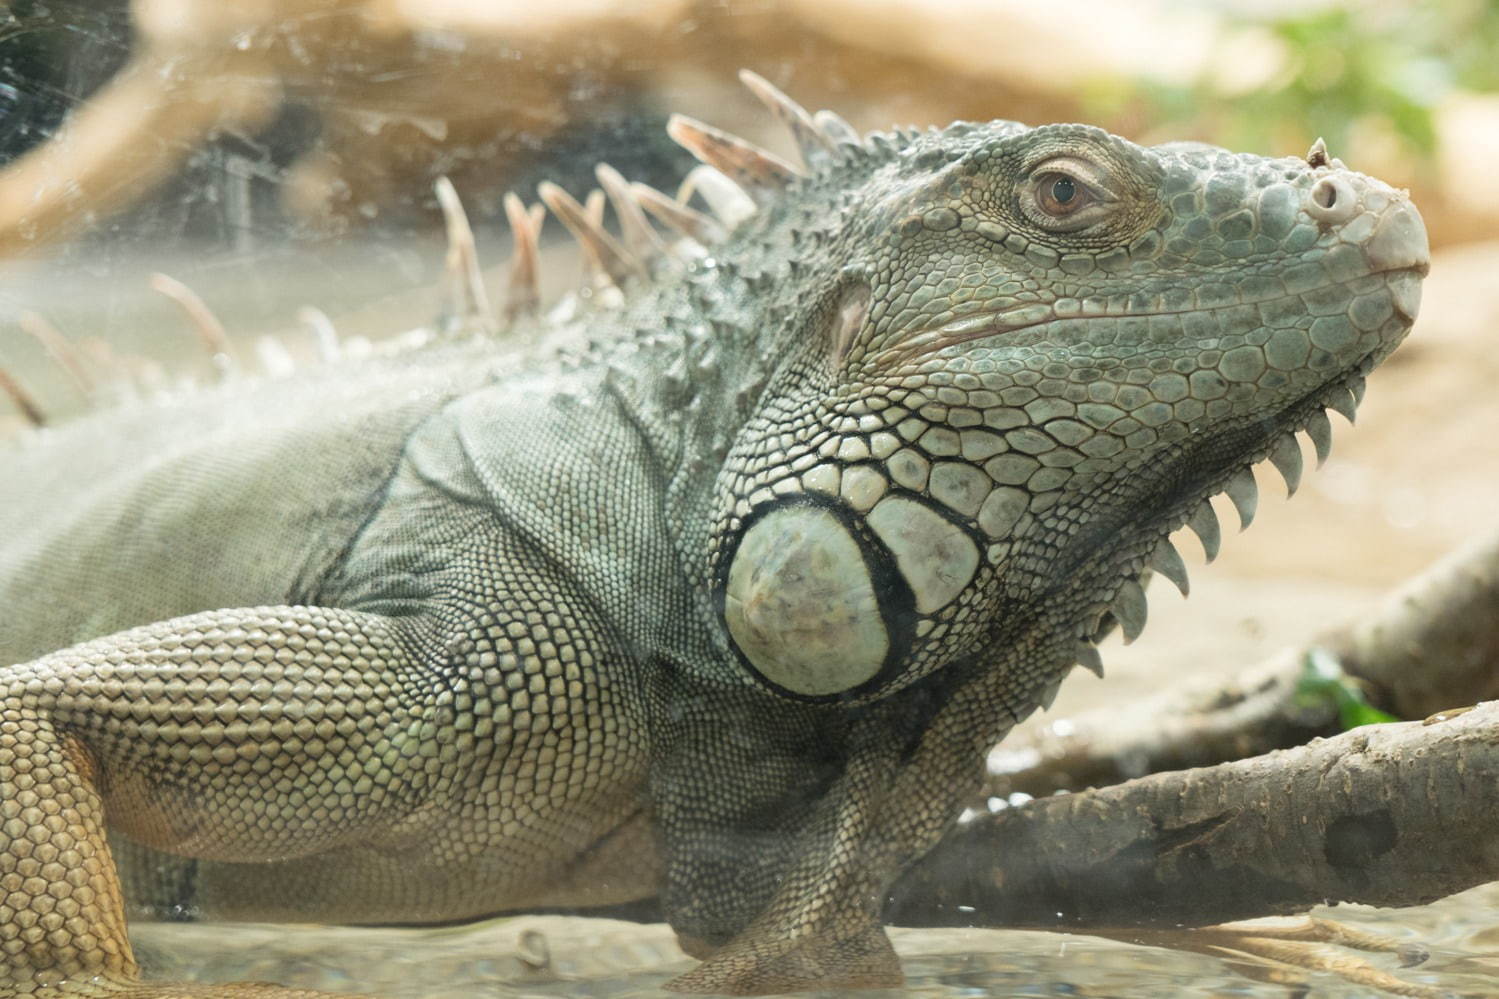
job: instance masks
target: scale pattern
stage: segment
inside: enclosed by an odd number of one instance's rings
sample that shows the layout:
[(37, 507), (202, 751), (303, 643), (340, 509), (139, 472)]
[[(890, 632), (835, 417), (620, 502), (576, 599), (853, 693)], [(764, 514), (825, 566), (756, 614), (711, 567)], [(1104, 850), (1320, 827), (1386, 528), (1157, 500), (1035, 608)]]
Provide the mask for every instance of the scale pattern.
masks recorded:
[[(581, 241), (591, 274), (581, 293), (534, 317), (537, 213), (506, 199), (517, 242), (512, 341), (494, 340), (455, 194), (438, 189), (454, 228), (455, 308), (421, 346), (276, 382), (241, 380), (195, 396), (139, 403), (3, 446), (0, 504), (0, 695), (0, 968), (11, 991), (138, 996), (183, 994), (137, 983), (124, 915), (433, 923), (532, 907), (598, 907), (655, 897), (699, 966), (671, 983), (679, 991), (751, 993), (899, 983), (901, 971), (879, 920), (885, 891), (903, 867), (937, 842), (979, 784), (985, 751), (1051, 695), (1076, 663), (1100, 669), (1095, 643), (1112, 628), (1139, 635), (1152, 571), (1187, 585), (1169, 533), (1187, 523), (1214, 554), (1220, 529), (1206, 498), (1226, 491), (1247, 524), (1258, 498), (1249, 465), (1268, 458), (1293, 491), (1302, 471), (1298, 430), (1326, 457), (1330, 409), (1351, 417), (1368, 374), (1410, 330), (1429, 256), (1421, 220), (1406, 196), (1327, 157), (1267, 159), (1187, 144), (1145, 148), (1087, 126), (994, 123), (861, 136), (829, 111), (810, 115), (752, 73), (745, 80), (793, 132), (800, 165), (684, 118), (669, 131), (705, 163), (689, 179), (708, 212), (598, 170), (621, 234), (600, 227), (595, 209), (546, 184), (541, 199)], [(192, 992), (228, 997), (306, 994), (247, 984)], [(553, 352), (517, 349), (528, 336), (561, 342)]]

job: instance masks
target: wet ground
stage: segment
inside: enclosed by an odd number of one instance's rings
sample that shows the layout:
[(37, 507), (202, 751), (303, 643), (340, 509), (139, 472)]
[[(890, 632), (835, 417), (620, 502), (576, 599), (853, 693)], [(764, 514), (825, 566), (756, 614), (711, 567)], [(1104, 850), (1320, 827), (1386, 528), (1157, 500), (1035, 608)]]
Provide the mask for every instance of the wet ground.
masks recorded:
[[(149, 926), (134, 934), (144, 961), (160, 977), (190, 975), (209, 981), (265, 978), (308, 987), (373, 992), (387, 999), (458, 999), (478, 995), (498, 997), (605, 997), (623, 999), (661, 995), (660, 985), (690, 966), (665, 926), (553, 917), (523, 917), (445, 930), (292, 930), (277, 926)], [(1195, 954), (1139, 947), (1089, 937), (1021, 931), (897, 929), (891, 933), (909, 979), (905, 989), (826, 993), (832, 999), (914, 996), (942, 999), (987, 996), (1159, 999), (1163, 997), (1287, 997), (1294, 994), (1286, 985), (1260, 983), (1240, 975), (1219, 959)], [(1399, 973), (1410, 982), (1482, 994), (1499, 991), (1499, 934), (1488, 918), (1499, 901), (1499, 887), (1487, 886), (1421, 909), (1390, 912), (1350, 906), (1336, 910), (1337, 919), (1429, 946), (1433, 955), (1423, 966)], [(1308, 996), (1318, 999), (1352, 999), (1373, 994), (1328, 975), (1316, 975)], [(1375, 957), (1373, 964), (1393, 971), (1393, 958)]]

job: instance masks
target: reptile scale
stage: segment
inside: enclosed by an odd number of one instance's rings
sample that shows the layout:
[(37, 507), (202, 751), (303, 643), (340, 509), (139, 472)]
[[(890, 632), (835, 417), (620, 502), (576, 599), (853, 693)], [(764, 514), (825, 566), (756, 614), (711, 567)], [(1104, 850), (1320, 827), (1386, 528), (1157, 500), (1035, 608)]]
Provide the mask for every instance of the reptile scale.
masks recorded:
[(0, 723), (0, 970), (6, 996), (68, 983), (90, 995), (310, 996), (273, 986), (170, 986), (141, 984), (124, 929), (130, 915), (409, 925), (544, 907), (593, 908), (655, 897), (697, 966), (671, 983), (678, 991), (748, 993), (901, 981), (879, 907), (894, 876), (938, 841), (980, 785), (986, 751), (1049, 697), (1075, 664), (1099, 668), (1095, 642), (1116, 625), (1132, 639), (1146, 621), (1142, 578), (1154, 571), (1187, 588), (1169, 532), (1190, 524), (1212, 557), (1220, 532), (1207, 497), (1226, 491), (1247, 524), (1257, 503), (1251, 464), (1268, 457), (1294, 490), (1301, 470), (1298, 430), (1326, 457), (1330, 408), (1352, 419), (1366, 376), (1409, 332), (1429, 259), (1424, 226), (1405, 193), (1343, 167), (1319, 142), (1305, 158), (1263, 158), (1185, 142), (1145, 148), (1085, 125), (995, 122), (861, 136), (834, 113), (809, 114), (757, 76), (744, 79), (795, 135), (801, 166), (683, 117), (668, 130), (704, 163), (689, 178), (707, 211), (598, 170), (618, 218), (618, 238), (560, 188), (543, 184), (542, 201), (580, 240), (600, 279), (543, 316), (535, 306), (537, 210), (506, 200), (517, 244), (508, 334), (497, 339), (476, 299), (444, 326), (365, 358), (113, 408), (0, 445)]

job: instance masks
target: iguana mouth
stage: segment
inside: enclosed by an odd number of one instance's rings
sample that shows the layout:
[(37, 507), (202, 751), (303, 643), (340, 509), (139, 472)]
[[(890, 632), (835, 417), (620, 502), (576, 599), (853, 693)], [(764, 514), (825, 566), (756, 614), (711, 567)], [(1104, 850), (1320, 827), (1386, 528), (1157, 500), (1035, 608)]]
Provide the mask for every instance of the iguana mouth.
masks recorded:
[(1049, 324), (1068, 317), (1057, 316), (1054, 306), (1035, 304), (1005, 311), (981, 313), (912, 334), (898, 343), (867, 357), (865, 362), (880, 369), (894, 369), (914, 358), (924, 356), (964, 343)]
[(1414, 321), (1421, 280), (1429, 270), (1429, 264), (1422, 265), (1373, 269), (1356, 277), (1315, 286), (1298, 293), (1264, 297), (1209, 307), (1174, 309), (1075, 312), (1071, 314), (1058, 313), (1056, 303), (1046, 304), (1038, 303), (1011, 309), (976, 314), (913, 333), (894, 344), (863, 358), (864, 365), (883, 370), (895, 370), (912, 361), (963, 344), (1062, 322), (1120, 318), (1143, 319), (1216, 312), (1288, 301), (1346, 286), (1375, 277), (1391, 278), (1406, 275), (1414, 280), (1397, 284), (1387, 281), (1393, 307), (1406, 319)]

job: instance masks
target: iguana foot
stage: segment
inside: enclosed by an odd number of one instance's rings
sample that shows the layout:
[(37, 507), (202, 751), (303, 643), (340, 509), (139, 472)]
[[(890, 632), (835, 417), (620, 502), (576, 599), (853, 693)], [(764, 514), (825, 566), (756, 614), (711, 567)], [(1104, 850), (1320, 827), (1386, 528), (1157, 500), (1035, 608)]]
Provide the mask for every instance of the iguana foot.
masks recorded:
[[(815, 934), (787, 940), (762, 940), (752, 930), (712, 953), (703, 964), (665, 984), (670, 991), (699, 994), (762, 995), (832, 988), (896, 988), (905, 983), (899, 961), (882, 926), (871, 925), (851, 935)], [(703, 954), (705, 949), (697, 941), (683, 940), (684, 950)]]

